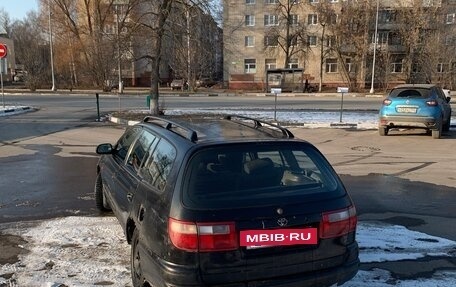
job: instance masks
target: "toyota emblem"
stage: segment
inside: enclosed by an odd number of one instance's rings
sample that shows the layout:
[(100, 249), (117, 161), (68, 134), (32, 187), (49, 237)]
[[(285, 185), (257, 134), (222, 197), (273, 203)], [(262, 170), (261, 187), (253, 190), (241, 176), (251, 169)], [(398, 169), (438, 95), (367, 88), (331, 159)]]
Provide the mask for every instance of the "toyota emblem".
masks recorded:
[(277, 220), (278, 225), (282, 227), (286, 226), (288, 224), (288, 220), (285, 218), (281, 218)]

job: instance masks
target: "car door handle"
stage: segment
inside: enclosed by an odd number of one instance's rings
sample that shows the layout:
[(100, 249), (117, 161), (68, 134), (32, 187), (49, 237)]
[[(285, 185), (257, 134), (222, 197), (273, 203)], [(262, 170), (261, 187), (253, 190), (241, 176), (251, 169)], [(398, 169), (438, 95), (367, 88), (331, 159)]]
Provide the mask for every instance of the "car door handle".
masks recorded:
[(132, 201), (133, 195), (133, 194), (129, 192), (128, 194), (127, 192), (127, 199), (130, 203)]

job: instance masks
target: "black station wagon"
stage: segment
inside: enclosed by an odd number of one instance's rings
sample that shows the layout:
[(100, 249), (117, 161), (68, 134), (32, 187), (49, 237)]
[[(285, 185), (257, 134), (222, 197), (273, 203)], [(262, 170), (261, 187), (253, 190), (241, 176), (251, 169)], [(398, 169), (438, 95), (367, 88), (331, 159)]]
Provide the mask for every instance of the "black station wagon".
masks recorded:
[(295, 138), (288, 129), (256, 119), (237, 116), (228, 116), (222, 119), (177, 117), (173, 118), (146, 117), (141, 123), (128, 128), (116, 144), (102, 144), (97, 147), (97, 153), (102, 154), (97, 167), (98, 174), (95, 189), (97, 207), (103, 211), (112, 210), (122, 226), (131, 245), (131, 270), (133, 286), (321, 286), (340, 285), (349, 280), (357, 273), (359, 263), (357, 243), (355, 237), (357, 218), (353, 203), (337, 174), (324, 157), (312, 144)]

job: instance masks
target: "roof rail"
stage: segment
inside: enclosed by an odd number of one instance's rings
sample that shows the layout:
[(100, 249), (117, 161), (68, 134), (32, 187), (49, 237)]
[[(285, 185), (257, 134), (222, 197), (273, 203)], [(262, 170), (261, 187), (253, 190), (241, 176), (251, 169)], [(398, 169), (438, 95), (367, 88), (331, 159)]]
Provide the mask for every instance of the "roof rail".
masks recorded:
[[(191, 141), (191, 142), (195, 142), (198, 140), (198, 136), (196, 131), (173, 121), (159, 117), (153, 116), (146, 116), (143, 120), (144, 123), (150, 123), (163, 128), (171, 131)], [(185, 132), (179, 132), (179, 130), (183, 131)]]
[[(224, 119), (229, 120), (231, 121), (233, 118), (237, 118), (243, 120), (249, 120), (253, 122), (254, 124), (253, 128), (258, 129), (265, 127), (263, 128), (268, 128), (272, 131), (276, 131), (277, 133), (278, 129), (282, 134), (283, 138), (294, 138), (294, 136), (292, 132), (285, 128), (281, 126), (268, 122), (249, 117), (236, 115), (229, 115), (224, 117)], [(240, 123), (247, 126), (251, 126), (241, 122)]]

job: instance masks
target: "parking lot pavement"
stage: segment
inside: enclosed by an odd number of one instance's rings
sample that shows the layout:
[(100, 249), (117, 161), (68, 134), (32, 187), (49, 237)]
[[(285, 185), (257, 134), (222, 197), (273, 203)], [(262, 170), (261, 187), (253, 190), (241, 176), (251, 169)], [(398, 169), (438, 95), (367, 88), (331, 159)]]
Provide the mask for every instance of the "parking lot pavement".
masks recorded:
[(441, 139), (434, 139), (420, 130), (393, 132), (388, 136), (380, 137), (377, 130), (314, 129), (291, 128), (295, 136), (306, 140), (317, 146), (326, 156), (339, 174), (345, 174), (355, 176), (365, 176), (371, 174), (376, 174), (396, 177), (413, 181), (424, 182), (456, 188), (456, 175), (455, 171), (456, 153), (454, 149), (456, 142), (456, 129), (446, 133)]
[[(456, 175), (454, 171), (456, 131), (449, 131), (442, 139), (436, 140), (420, 132), (401, 134), (394, 133), (381, 138), (376, 130), (364, 130), (291, 128), (292, 132), (299, 138), (305, 139), (317, 146), (328, 159), (340, 175), (357, 206), (361, 225), (378, 222), (385, 225), (400, 226), (412, 231), (420, 231), (416, 238), (416, 242), (435, 243), (437, 239), (429, 238), (420, 233), (456, 241), (456, 232), (454, 228), (456, 204)], [(370, 261), (362, 265), (358, 279), (345, 286), (371, 286), (389, 286), (391, 281), (405, 280), (402, 286), (454, 286), (456, 269), (454, 248), (444, 256), (426, 256), (419, 259), (403, 259), (392, 262), (380, 262)], [(85, 259), (78, 255), (86, 244), (97, 246), (111, 254), (112, 250), (106, 242), (110, 238), (125, 245), (118, 236), (123, 236), (114, 230), (119, 226), (113, 221), (114, 235), (110, 236), (107, 230), (101, 230), (100, 245), (94, 244), (87, 238), (96, 238), (91, 234), (84, 236), (80, 228), (75, 230), (76, 224), (70, 223), (68, 229), (77, 231), (74, 238), (78, 243), (64, 241), (69, 231), (53, 238), (47, 226), (55, 226), (52, 220), (34, 221), (33, 226), (44, 224), (46, 234), (51, 243), (43, 244), (43, 229), (38, 230), (36, 243), (32, 245), (33, 251), (42, 264), (36, 269), (31, 269), (20, 262), (16, 264), (22, 269), (18, 271), (15, 265), (4, 265), (0, 280), (0, 285), (15, 278), (15, 273), (25, 272), (32, 282), (45, 279), (54, 270), (68, 266), (74, 271), (72, 262)], [(3, 146), (0, 150), (0, 157), (24, 156), (35, 153), (36, 147), (44, 145), (58, 148), (58, 152), (53, 152), (52, 157), (57, 160), (82, 158), (86, 161), (95, 157), (94, 150), (96, 144), (104, 142), (114, 142), (122, 132), (120, 126), (112, 126), (101, 123), (82, 128), (69, 130), (37, 138), (29, 139), (18, 144)], [(9, 258), (13, 258), (26, 249), (33, 243), (31, 231), (18, 230), (7, 239), (15, 244), (11, 247)], [(125, 282), (129, 282), (128, 251), (121, 247), (122, 263), (117, 256), (113, 262), (121, 265), (121, 269), (111, 268), (106, 262), (98, 264), (107, 272), (115, 271), (120, 274)], [(94, 286), (94, 282), (104, 285), (111, 276), (101, 277), (99, 272), (87, 286)], [(382, 252), (387, 253), (403, 253), (403, 246), (396, 246), (394, 242)], [(40, 162), (41, 166), (26, 174), (40, 177), (39, 172), (45, 170), (42, 165), (49, 162), (49, 158)], [(93, 195), (81, 198), (87, 208), (94, 207), (94, 199)], [(55, 245), (63, 245), (54, 255), (42, 250)], [(403, 237), (406, 231), (401, 229), (389, 236), (391, 240)], [(81, 181), (79, 173), (84, 171), (72, 169), (70, 175), (79, 175), (67, 180), (74, 181)], [(415, 246), (410, 241), (403, 241), (407, 246), (406, 251), (412, 253), (416, 251)], [(63, 209), (75, 209), (75, 200), (66, 201), (67, 206), (59, 206)], [(62, 277), (74, 283), (73, 273), (64, 271)], [(70, 259), (62, 261), (59, 257), (64, 251), (70, 253)], [(28, 206), (28, 212), (36, 213), (38, 206)], [(49, 279), (50, 285), (64, 282), (59, 279)], [(7, 225), (16, 229), (23, 223), (13, 223)], [(79, 210), (74, 210), (74, 215), (87, 215)], [(371, 229), (364, 228), (364, 234), (371, 234)], [(422, 253), (431, 252), (433, 248), (426, 248)], [(6, 254), (7, 247), (2, 247), (2, 254)], [(0, 211), (4, 212), (7, 206), (0, 206)], [(86, 286), (81, 284), (71, 284), (67, 286)], [(94, 232), (97, 228), (88, 228), (89, 232)], [(441, 278), (451, 278), (447, 282)], [(87, 266), (85, 260), (81, 266)], [(0, 225), (1, 231), (6, 226)], [(81, 219), (76, 218), (79, 225)], [(374, 246), (373, 251), (379, 249)], [(24, 170), (23, 163), (20, 168)], [(78, 182), (80, 190), (82, 185)], [(2, 239), (0, 243), (7, 242)], [(8, 189), (18, 188), (14, 186)]]

